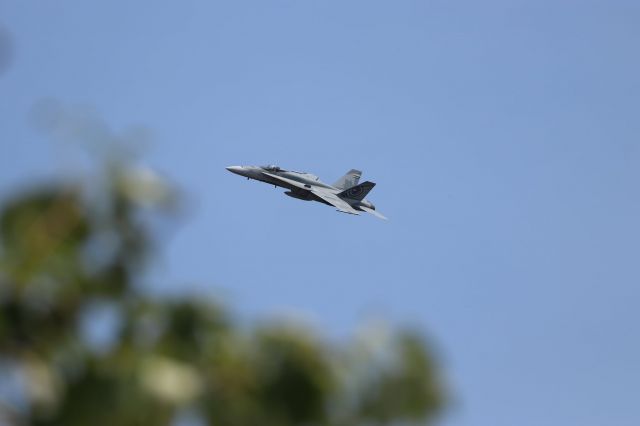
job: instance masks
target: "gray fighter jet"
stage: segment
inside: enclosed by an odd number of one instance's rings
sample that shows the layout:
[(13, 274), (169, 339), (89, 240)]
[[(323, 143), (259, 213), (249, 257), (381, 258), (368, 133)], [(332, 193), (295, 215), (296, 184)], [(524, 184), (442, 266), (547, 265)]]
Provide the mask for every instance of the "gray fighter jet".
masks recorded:
[(308, 201), (315, 201), (336, 207), (341, 212), (357, 215), (364, 211), (370, 213), (379, 218), (386, 219), (383, 215), (377, 212), (375, 206), (369, 201), (364, 198), (376, 184), (368, 181), (358, 184), (362, 172), (354, 169), (350, 171), (332, 185), (325, 184), (315, 175), (303, 172), (289, 171), (273, 165), (268, 166), (232, 166), (225, 168), (231, 172), (247, 178), (257, 180), (288, 189), (285, 194), (291, 197)]

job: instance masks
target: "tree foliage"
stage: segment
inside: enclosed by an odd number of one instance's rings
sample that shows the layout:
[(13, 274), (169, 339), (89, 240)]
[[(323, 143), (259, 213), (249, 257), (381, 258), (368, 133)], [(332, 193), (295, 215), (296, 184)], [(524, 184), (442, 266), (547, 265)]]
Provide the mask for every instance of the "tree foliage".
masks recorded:
[(430, 351), (419, 334), (403, 331), (381, 338), (376, 330), (356, 335), (350, 342), (338, 344), (296, 323), (268, 322), (253, 326), (240, 326), (224, 308), (210, 299), (187, 296), (180, 299), (152, 296), (137, 284), (156, 243), (148, 225), (149, 205), (157, 206), (171, 198), (160, 182), (146, 179), (126, 168), (111, 167), (105, 179), (84, 185), (52, 184), (19, 193), (5, 202), (0, 210), (0, 424), (67, 425), (168, 425), (195, 419), (198, 423), (230, 426), (345, 425), (374, 425), (432, 422), (443, 406), (443, 389)]

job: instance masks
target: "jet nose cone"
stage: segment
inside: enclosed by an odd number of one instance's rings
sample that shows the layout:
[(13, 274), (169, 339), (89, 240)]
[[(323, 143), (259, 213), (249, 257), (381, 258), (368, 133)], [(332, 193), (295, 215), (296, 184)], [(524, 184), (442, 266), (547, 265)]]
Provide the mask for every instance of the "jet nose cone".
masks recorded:
[(226, 167), (226, 171), (227, 170), (233, 173), (237, 174), (241, 174), (242, 168), (241, 166), (228, 166), (230, 167)]

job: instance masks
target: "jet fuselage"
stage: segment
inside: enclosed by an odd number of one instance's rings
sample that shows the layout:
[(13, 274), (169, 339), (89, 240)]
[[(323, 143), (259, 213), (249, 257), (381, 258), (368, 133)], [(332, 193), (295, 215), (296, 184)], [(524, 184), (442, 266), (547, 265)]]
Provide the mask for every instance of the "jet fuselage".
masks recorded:
[[(362, 197), (356, 196), (363, 192), (359, 185), (355, 185), (351, 186), (354, 197), (353, 199), (347, 197), (343, 194), (350, 188), (340, 188), (324, 183), (316, 176), (310, 173), (285, 170), (275, 166), (230, 166), (225, 169), (231, 172), (247, 178), (264, 182), (275, 186), (284, 188), (290, 190), (284, 193), (291, 197), (303, 200), (320, 202), (324, 204), (335, 206), (334, 202), (321, 195), (329, 193), (338, 196), (355, 210), (364, 211), (363, 208), (368, 209), (375, 210), (375, 206), (369, 201)], [(358, 173), (355, 183), (357, 183)], [(374, 184), (370, 183), (372, 188)], [(366, 192), (371, 189), (369, 187)]]

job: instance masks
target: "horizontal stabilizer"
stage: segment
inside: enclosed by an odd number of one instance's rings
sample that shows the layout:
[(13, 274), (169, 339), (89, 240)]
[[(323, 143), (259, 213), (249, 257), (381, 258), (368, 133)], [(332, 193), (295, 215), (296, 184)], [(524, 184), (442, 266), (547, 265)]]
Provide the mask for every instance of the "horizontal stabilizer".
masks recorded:
[(384, 220), (388, 220), (389, 219), (375, 210), (367, 207), (361, 206), (359, 207), (364, 211), (369, 213), (379, 218)]

